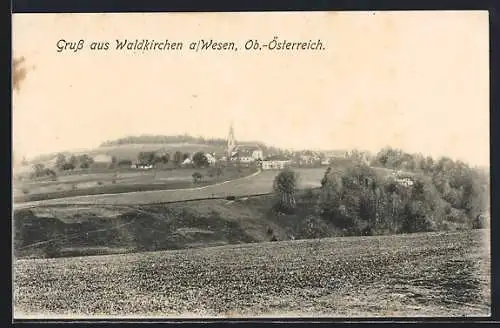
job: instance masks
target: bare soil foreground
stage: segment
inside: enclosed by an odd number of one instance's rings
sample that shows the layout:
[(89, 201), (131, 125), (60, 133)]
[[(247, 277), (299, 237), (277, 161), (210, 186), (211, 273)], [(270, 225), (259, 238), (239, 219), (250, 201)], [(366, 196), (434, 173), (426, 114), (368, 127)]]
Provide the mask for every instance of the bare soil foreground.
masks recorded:
[(489, 230), (473, 230), (464, 232), (430, 233), (376, 237), (352, 237), (222, 246), (209, 248), (116, 255), (52, 259), (18, 260), (14, 262), (14, 317), (19, 318), (42, 313), (44, 317), (79, 316), (217, 316), (230, 317), (253, 316), (464, 316), (486, 316), (490, 314), (490, 265), (489, 244)]

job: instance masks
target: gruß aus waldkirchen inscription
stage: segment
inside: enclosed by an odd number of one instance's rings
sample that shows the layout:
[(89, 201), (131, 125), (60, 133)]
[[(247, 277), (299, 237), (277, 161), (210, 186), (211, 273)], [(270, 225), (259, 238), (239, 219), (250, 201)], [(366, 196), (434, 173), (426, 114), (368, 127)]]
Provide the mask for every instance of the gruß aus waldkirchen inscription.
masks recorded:
[(281, 39), (276, 36), (268, 40), (247, 39), (240, 41), (234, 41), (210, 39), (184, 40), (158, 39), (120, 39), (99, 41), (82, 39), (78, 40), (73, 40), (59, 39), (56, 43), (56, 51), (60, 53), (65, 52), (71, 52), (75, 53), (86, 50), (97, 51), (127, 51), (142, 52), (165, 51), (189, 51), (194, 52), (223, 51), (252, 51), (256, 52), (263, 51), (315, 51), (326, 50), (326, 46), (321, 39), (295, 40)]

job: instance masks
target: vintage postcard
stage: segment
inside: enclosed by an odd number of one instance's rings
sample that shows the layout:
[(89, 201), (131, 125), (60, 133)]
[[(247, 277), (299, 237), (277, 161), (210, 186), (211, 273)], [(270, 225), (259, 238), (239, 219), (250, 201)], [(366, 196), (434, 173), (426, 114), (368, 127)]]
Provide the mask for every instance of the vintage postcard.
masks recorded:
[(13, 14), (13, 178), (13, 318), (108, 318), (391, 317), (490, 317), (489, 56), (488, 12), (482, 11), (353, 12)]

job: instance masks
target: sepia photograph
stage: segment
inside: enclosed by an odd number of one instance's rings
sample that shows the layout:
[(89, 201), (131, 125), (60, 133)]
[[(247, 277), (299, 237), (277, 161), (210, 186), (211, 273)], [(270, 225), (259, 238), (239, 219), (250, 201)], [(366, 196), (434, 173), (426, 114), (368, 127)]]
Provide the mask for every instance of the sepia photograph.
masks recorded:
[(319, 12), (111, 13), (12, 14), (12, 314), (14, 319), (328, 318), (491, 317), (489, 16), (487, 11), (327, 11)]

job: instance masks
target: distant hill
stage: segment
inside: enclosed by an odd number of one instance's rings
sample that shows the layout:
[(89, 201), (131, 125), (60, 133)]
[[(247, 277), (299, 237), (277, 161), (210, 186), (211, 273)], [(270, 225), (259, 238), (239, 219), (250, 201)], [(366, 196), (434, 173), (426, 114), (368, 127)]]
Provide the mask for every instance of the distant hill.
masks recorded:
[[(172, 153), (179, 151), (186, 153), (193, 153), (199, 151), (210, 152), (214, 152), (218, 154), (225, 154), (227, 141), (223, 138), (214, 138), (196, 137), (188, 135), (175, 135), (171, 136), (165, 135), (141, 135), (137, 136), (129, 136), (113, 140), (109, 140), (102, 143), (99, 147), (92, 149), (73, 151), (63, 151), (59, 152), (66, 156), (82, 154), (87, 154), (93, 157), (99, 155), (107, 155), (116, 157), (120, 160), (126, 159), (135, 160), (140, 152), (149, 151), (162, 151)], [(282, 148), (269, 145), (261, 141), (236, 141), (240, 145), (257, 145), (267, 154), (273, 154), (290, 153)], [(54, 160), (58, 153), (40, 155), (30, 161), (30, 164), (41, 163), (48, 163)], [(327, 153), (331, 156), (343, 157), (346, 150), (328, 150)]]
[[(199, 144), (215, 146), (220, 147), (225, 147), (227, 143), (227, 140), (223, 138), (214, 138), (196, 137), (184, 134), (186, 135), (175, 135), (171, 136), (165, 135), (151, 135), (129, 136), (121, 138), (114, 140), (107, 141), (102, 143), (100, 147), (105, 147), (121, 145), (142, 144)], [(263, 147), (267, 147), (263, 142), (255, 141), (243, 141), (239, 144), (257, 144)]]
[[(49, 163), (59, 154), (63, 154), (67, 156), (82, 154), (87, 154), (92, 157), (103, 154), (116, 157), (120, 160), (125, 159), (133, 160), (137, 158), (138, 154), (145, 151), (162, 151), (172, 153), (179, 151), (186, 153), (193, 153), (199, 151), (210, 152), (214, 152), (218, 154), (224, 154), (226, 150), (226, 140), (221, 138), (213, 138), (195, 137), (187, 135), (176, 135), (172, 136), (160, 135), (141, 135), (137, 136), (131, 136), (103, 142), (98, 148), (74, 151), (63, 151), (56, 153), (42, 154), (30, 160), (30, 164), (41, 163)], [(268, 148), (263, 142), (253, 141), (242, 141), (237, 143), (243, 145), (247, 144), (258, 145), (265, 150)]]

